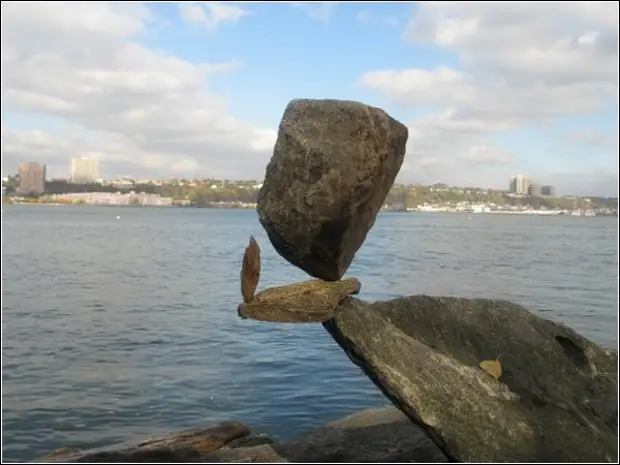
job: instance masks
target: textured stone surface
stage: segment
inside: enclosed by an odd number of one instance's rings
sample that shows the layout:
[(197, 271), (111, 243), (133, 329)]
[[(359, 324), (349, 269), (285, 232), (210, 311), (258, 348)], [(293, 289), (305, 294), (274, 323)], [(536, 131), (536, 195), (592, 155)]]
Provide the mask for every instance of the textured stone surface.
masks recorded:
[(199, 460), (207, 454), (217, 450), (234, 440), (249, 436), (251, 430), (248, 426), (242, 423), (232, 421), (206, 427), (182, 431), (138, 442), (126, 443), (84, 451), (72, 449), (59, 449), (42, 458), (38, 462), (46, 463), (63, 462), (83, 463), (134, 462), (144, 463), (165, 462), (190, 462)]
[[(538, 317), (517, 305), (502, 301), (417, 296), (370, 304), (348, 296), (340, 305), (333, 319), (323, 324), (353, 361), (358, 364), (393, 403), (424, 429), (434, 442), (452, 459), (465, 462), (594, 462), (617, 461), (618, 453), (617, 425), (618, 413), (617, 384), (617, 353), (600, 347), (566, 327)], [(481, 369), (479, 362), (501, 359), (502, 373), (498, 381)]]
[(248, 302), (253, 298), (260, 279), (260, 270), (261, 266), (260, 253), (260, 249), (255, 239), (251, 235), (249, 244), (246, 248), (242, 261), (242, 267), (240, 275), (241, 287), (241, 291), (243, 302)]
[(370, 462), (389, 463), (418, 462), (447, 462), (446, 457), (425, 434), (422, 429), (415, 425), (399, 410), (391, 408), (365, 410), (311, 431), (281, 445), (274, 445), (280, 456), (285, 457), (288, 461), (297, 463), (304, 462), (327, 463), (331, 462), (366, 463)]
[(331, 281), (340, 279), (345, 273), (374, 223), (377, 214), (394, 182), (403, 161), (408, 134), (407, 128), (380, 109), (352, 101), (299, 99), (289, 103), (283, 114), (273, 155), (267, 167), (265, 179), (258, 195), (258, 216), (274, 247), (282, 257), (314, 277)]
[(312, 280), (299, 283), (269, 288), (256, 294), (252, 300), (238, 306), (238, 315), (243, 318), (248, 318), (263, 321), (293, 323), (323, 322), (333, 317), (338, 304), (348, 295), (357, 294), (362, 286), (356, 278), (350, 278), (339, 281)]
[[(219, 439), (214, 442), (212, 438), (215, 431), (213, 427), (177, 432), (146, 443), (128, 443), (90, 451), (60, 450), (43, 458), (41, 462), (70, 462), (91, 463), (108, 461), (114, 463), (129, 461), (147, 463), (167, 462), (172, 463), (232, 463), (367, 462), (397, 463), (404, 462), (445, 462), (446, 458), (425, 434), (397, 409), (391, 408), (365, 410), (315, 429), (289, 441), (279, 444), (264, 435), (249, 435), (249, 428), (234, 429), (245, 435), (232, 440), (230, 430), (224, 436), (217, 432)], [(207, 440), (209, 447), (196, 447), (194, 443)]]

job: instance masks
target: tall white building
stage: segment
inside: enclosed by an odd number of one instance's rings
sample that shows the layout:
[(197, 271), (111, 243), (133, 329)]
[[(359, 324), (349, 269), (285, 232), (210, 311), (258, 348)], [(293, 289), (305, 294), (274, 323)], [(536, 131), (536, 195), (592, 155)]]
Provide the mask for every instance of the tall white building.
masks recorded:
[(528, 195), (529, 191), (529, 188), (532, 183), (531, 179), (522, 175), (518, 175), (510, 178), (510, 192), (514, 193), (518, 195)]
[(95, 183), (99, 178), (99, 161), (95, 158), (79, 157), (71, 159), (71, 165), (70, 178), (72, 183), (83, 184)]

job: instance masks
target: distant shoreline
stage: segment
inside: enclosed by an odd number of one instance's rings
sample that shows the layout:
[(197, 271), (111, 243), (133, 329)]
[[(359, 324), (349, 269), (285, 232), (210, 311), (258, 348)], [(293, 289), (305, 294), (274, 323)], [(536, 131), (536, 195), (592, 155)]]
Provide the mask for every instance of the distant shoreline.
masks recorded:
[[(579, 214), (568, 212), (560, 212), (539, 210), (523, 211), (511, 211), (507, 210), (474, 212), (460, 211), (431, 210), (427, 211), (390, 209), (381, 209), (379, 213), (400, 213), (417, 214), (421, 213), (444, 214), (456, 214), (472, 216), (489, 215), (541, 216), (550, 217), (612, 217), (617, 218), (618, 214), (605, 213), (587, 214)], [(87, 206), (92, 207), (152, 208), (189, 208), (204, 209), (249, 210), (255, 209), (256, 205), (248, 206), (224, 205), (180, 205), (176, 204), (168, 205), (158, 205), (96, 204), (74, 203), (48, 203), (26, 202), (16, 202), (14, 203), (4, 203), (3, 207), (7, 205), (12, 206), (43, 206), (56, 207), (60, 206), (81, 207)]]
[(179, 205), (175, 204), (169, 205), (150, 205), (128, 204), (100, 204), (78, 203), (48, 203), (26, 202), (15, 202), (13, 203), (4, 203), (3, 206), (43, 206), (56, 207), (60, 206), (65, 207), (100, 207), (141, 208), (196, 208), (219, 209), (228, 209), (247, 210), (254, 209), (255, 206), (250, 207), (236, 206), (232, 205), (228, 206), (208, 205), (203, 206), (193, 205)]
[(386, 209), (381, 212), (398, 213), (410, 213), (417, 214), (421, 213), (436, 214), (458, 214), (471, 216), (488, 215), (506, 215), (529, 216), (565, 217), (569, 216), (578, 217), (603, 217), (616, 217), (619, 215), (611, 213), (579, 214), (571, 212), (561, 212), (540, 210), (520, 211), (500, 210), (502, 211), (479, 211), (475, 212), (459, 211), (435, 210), (406, 210), (392, 210)]

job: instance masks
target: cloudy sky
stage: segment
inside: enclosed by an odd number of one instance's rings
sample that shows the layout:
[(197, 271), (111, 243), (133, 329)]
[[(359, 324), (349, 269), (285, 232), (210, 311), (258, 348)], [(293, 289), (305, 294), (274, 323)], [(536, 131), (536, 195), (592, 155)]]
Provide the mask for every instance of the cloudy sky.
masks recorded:
[(288, 101), (298, 97), (353, 99), (381, 107), (410, 127), (409, 149), (398, 181), (506, 188), (509, 175), (525, 174), (544, 184), (555, 184), (561, 194), (618, 195), (618, 3), (588, 1), (515, 3), (471, 2), (368, 3), (236, 2), (150, 3), (2, 2), (2, 146), (3, 174), (14, 173), (20, 159), (46, 163), (50, 177), (67, 177), (71, 156), (97, 156), (104, 177), (207, 177), (262, 180), (282, 112)]

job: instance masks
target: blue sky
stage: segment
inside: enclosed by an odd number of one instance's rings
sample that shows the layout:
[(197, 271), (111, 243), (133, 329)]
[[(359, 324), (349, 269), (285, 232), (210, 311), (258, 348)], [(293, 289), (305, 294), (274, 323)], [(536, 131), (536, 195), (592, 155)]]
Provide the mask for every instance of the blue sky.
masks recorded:
[(21, 159), (45, 162), (52, 176), (66, 177), (71, 156), (98, 156), (103, 176), (262, 178), (275, 139), (279, 119), (288, 101), (300, 97), (353, 99), (381, 107), (410, 127), (409, 150), (398, 181), (506, 188), (509, 175), (525, 174), (544, 184), (555, 184), (562, 193), (617, 195), (618, 171), (618, 6), (612, 2), (536, 3), (440, 3), (212, 2), (131, 4), (109, 3), (73, 5), (60, 3), (51, 5), (2, 5), (3, 27), (3, 173), (11, 173)]

